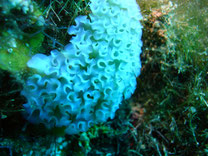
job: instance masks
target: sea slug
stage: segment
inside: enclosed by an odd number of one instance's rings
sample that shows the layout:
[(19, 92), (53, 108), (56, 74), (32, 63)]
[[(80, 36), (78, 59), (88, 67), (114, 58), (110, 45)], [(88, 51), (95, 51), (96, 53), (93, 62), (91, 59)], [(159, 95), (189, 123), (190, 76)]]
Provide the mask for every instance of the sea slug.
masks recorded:
[(142, 33), (142, 26), (139, 22), (142, 18), (139, 7), (135, 0), (91, 0), (90, 7), (92, 12), (88, 16), (80, 16), (75, 19), (76, 25), (69, 28), (68, 33), (74, 36), (61, 52), (53, 50), (49, 56), (42, 54), (36, 54), (27, 63), (28, 67), (36, 70), (36, 74), (32, 75), (26, 81), (22, 93), (26, 97), (27, 102), (24, 106), (27, 115), (26, 116), (29, 121), (36, 123), (43, 123), (47, 128), (58, 127), (65, 127), (66, 134), (75, 134), (86, 131), (94, 124), (105, 121), (109, 118), (114, 118), (115, 113), (123, 99), (130, 98), (136, 87), (136, 78), (140, 73), (141, 65), (140, 58), (142, 43), (141, 39)]

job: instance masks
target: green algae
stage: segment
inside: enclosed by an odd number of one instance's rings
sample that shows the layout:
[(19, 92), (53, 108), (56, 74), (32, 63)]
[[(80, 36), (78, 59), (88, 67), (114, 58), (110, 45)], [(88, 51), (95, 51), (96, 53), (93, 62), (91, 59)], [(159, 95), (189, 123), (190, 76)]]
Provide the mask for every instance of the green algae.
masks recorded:
[[(142, 22), (144, 27), (143, 38), (142, 70), (141, 75), (138, 79), (138, 86), (134, 95), (130, 101), (125, 101), (121, 106), (116, 115), (115, 119), (93, 127), (87, 132), (65, 138), (68, 142), (68, 146), (62, 150), (64, 155), (130, 155), (206, 155), (208, 152), (208, 131), (207, 126), (208, 122), (208, 75), (207, 71), (208, 67), (207, 36), (207, 16), (208, 18), (206, 1), (193, 0), (183, 1), (153, 1), (142, 0), (137, 2), (140, 4), (144, 19)], [(52, 0), (44, 3), (41, 7), (44, 8), (43, 14), (49, 22), (44, 27), (43, 35), (46, 36), (43, 42), (43, 49), (38, 52), (44, 52), (56, 48), (62, 48), (61, 44), (67, 43), (69, 39), (66, 32), (66, 27), (74, 23), (74, 18), (79, 15), (85, 15), (89, 13), (89, 9), (86, 1), (78, 0), (68, 1), (60, 1)], [(20, 107), (25, 100), (18, 101), (19, 95), (15, 95), (13, 103), (3, 110), (9, 111), (2, 114), (5, 116), (2, 130), (5, 137), (14, 137), (12, 132), (8, 133), (9, 127), (7, 123), (12, 123), (11, 128), (15, 128), (24, 140), (18, 139), (3, 142), (5, 146), (17, 144), (18, 147), (11, 149), (18, 154), (29, 153), (33, 148), (34, 153), (38, 153), (42, 149), (46, 151), (50, 144), (57, 144), (56, 139), (49, 139), (63, 134), (62, 129), (49, 132), (39, 125), (34, 126), (29, 125), (23, 133), (22, 128), (25, 121), (19, 117), (17, 120), (12, 119), (17, 115), (10, 116), (9, 110), (16, 109), (14, 103)], [(40, 48), (41, 42), (36, 43), (34, 39), (30, 46), (34, 44), (34, 50)], [(44, 141), (45, 134), (53, 134)], [(24, 39), (28, 42), (32, 38)], [(37, 40), (41, 40), (41, 34), (38, 38)], [(4, 32), (6, 37), (9, 32)], [(36, 4), (42, 4), (40, 0)], [(7, 101), (11, 100), (8, 95)], [(11, 54), (7, 50), (7, 55)], [(1, 108), (5, 107), (2, 103)], [(20, 67), (16, 70), (20, 71)], [(29, 141), (33, 138), (33, 142)]]
[[(167, 6), (163, 5), (159, 10), (157, 9), (152, 11), (152, 15), (148, 15), (144, 27), (144, 34), (143, 38), (144, 44), (142, 58), (143, 56), (143, 70), (141, 75), (138, 79), (139, 83), (136, 93), (135, 101), (139, 100), (140, 102), (144, 104), (143, 107), (146, 111), (142, 125), (138, 131), (138, 140), (140, 140), (144, 146), (144, 149), (140, 148), (136, 150), (143, 155), (167, 155), (171, 154), (176, 155), (195, 155), (206, 154), (207, 148), (206, 137), (201, 136), (206, 136), (207, 114), (208, 107), (207, 102), (208, 81), (207, 72), (208, 67), (207, 36), (207, 5), (195, 0), (183, 2), (181, 1), (175, 2), (177, 6), (171, 5)], [(148, 38), (156, 38), (152, 40), (148, 40)]]
[(42, 32), (37, 30), (41, 30), (44, 24), (42, 8), (38, 6), (36, 2), (28, 1), (29, 2), (19, 1), (7, 1), (3, 0), (0, 4), (0, 9), (1, 13), (0, 16), (1, 20), (0, 27), (1, 28), (0, 35), (0, 68), (4, 70), (8, 71), (14, 74), (21, 74), (27, 71), (26, 68), (26, 64), (33, 54), (40, 52), (42, 47), (41, 47), (44, 40), (44, 36)]
[(27, 64), (26, 65), (27, 62), (31, 57), (33, 55), (39, 51), (42, 43), (44, 39), (44, 35), (40, 33), (35, 35), (32, 37), (24, 37), (23, 39), (19, 39), (14, 37), (9, 33), (5, 32), (2, 32), (0, 44), (0, 68), (4, 70), (6, 70), (12, 73), (23, 72), (26, 70)]

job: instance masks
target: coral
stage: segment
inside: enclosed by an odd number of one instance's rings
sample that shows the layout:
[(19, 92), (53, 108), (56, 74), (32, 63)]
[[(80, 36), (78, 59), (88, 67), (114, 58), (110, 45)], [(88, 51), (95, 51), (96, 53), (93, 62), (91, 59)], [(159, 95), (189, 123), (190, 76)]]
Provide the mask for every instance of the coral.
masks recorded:
[(87, 16), (80, 16), (75, 19), (76, 26), (71, 26), (68, 30), (69, 34), (75, 35), (61, 53), (56, 50), (51, 51), (51, 55), (47, 56), (43, 54), (36, 54), (29, 60), (27, 64), (29, 68), (36, 70), (37, 73), (28, 78), (24, 86), (22, 93), (27, 99), (28, 103), (24, 104), (26, 111), (27, 119), (35, 123), (43, 123), (47, 128), (58, 127), (65, 127), (66, 134), (74, 134), (85, 131), (94, 124), (105, 121), (109, 118), (113, 118), (122, 100), (129, 98), (136, 88), (136, 78), (140, 73), (141, 64), (140, 62), (142, 26), (139, 21), (142, 18), (136, 1), (132, 0), (132, 2), (126, 1), (101, 0), (97, 1), (92, 0), (90, 6), (92, 12), (87, 20)]

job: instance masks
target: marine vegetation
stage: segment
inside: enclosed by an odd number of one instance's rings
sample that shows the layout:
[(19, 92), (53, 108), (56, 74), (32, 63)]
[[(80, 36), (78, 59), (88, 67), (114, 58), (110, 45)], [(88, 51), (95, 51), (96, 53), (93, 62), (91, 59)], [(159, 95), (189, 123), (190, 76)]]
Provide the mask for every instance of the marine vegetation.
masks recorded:
[[(126, 155), (130, 156), (141, 155), (207, 155), (208, 151), (208, 71), (208, 35), (208, 5), (205, 0), (174, 1), (164, 0), (137, 0), (143, 17), (141, 23), (143, 27), (142, 38), (141, 71), (134, 94), (128, 99), (124, 99), (115, 113), (115, 118), (104, 118), (105, 122), (96, 121), (96, 123), (84, 129), (75, 130), (73, 135), (69, 135), (72, 131), (66, 131), (66, 127), (52, 126), (61, 123), (55, 117), (52, 121), (43, 119), (38, 110), (30, 119), (31, 99), (41, 99), (32, 94), (31, 90), (27, 91), (28, 84), (36, 84), (33, 77), (39, 77), (40, 83), (44, 78), (49, 84), (55, 82), (45, 70), (52, 68), (51, 59), (63, 63), (68, 56), (66, 51), (70, 51), (69, 47), (76, 43), (77, 33), (69, 35), (66, 30), (70, 27), (80, 31), (81, 17), (85, 16), (86, 22), (93, 13), (88, 0), (37, 0), (33, 1), (29, 0), (2, 0), (0, 4), (0, 28), (0, 69), (0, 111), (1, 115), (0, 124), (0, 155), (58, 155), (62, 156), (69, 155), (79, 156), (110, 155)], [(46, 89), (47, 84), (41, 88), (39, 84), (28, 89)], [(26, 118), (40, 124), (31, 124), (22, 114), (27, 114)], [(54, 97), (44, 95), (46, 102)], [(74, 42), (69, 46), (65, 47), (69, 41)], [(138, 21), (136, 27), (142, 29)], [(119, 100), (109, 96), (109, 100)], [(93, 59), (99, 55), (90, 55)], [(33, 104), (35, 109), (37, 108), (37, 104)], [(131, 83), (127, 80), (125, 85)], [(125, 7), (132, 4), (126, 3)], [(74, 20), (80, 15), (79, 20)], [(75, 56), (73, 52), (70, 57)], [(101, 8), (106, 5), (99, 5)], [(25, 111), (28, 105), (29, 110)], [(39, 63), (44, 62), (44, 66)], [(140, 68), (135, 72), (140, 72)], [(97, 114), (102, 116), (102, 112)], [(60, 80), (61, 84), (65, 82)], [(71, 96), (72, 99), (77, 96)]]
[(36, 2), (19, 0), (14, 1), (10, 0), (2, 0), (0, 3), (1, 12), (0, 17), (0, 29), (1, 27), (0, 36), (0, 69), (2, 69), (13, 73), (14, 74), (22, 74), (26, 69), (26, 64), (30, 57), (36, 53), (41, 50), (41, 46), (44, 39), (43, 33), (36, 30), (42, 29), (45, 21), (42, 15), (42, 8), (38, 6)]

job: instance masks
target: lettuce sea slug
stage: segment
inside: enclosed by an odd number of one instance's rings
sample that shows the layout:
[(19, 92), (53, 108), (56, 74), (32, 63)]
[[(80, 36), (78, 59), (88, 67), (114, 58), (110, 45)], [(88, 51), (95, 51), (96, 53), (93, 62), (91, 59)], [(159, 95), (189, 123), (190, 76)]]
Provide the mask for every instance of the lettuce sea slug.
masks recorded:
[(76, 25), (69, 28), (68, 33), (75, 36), (71, 39), (69, 44), (60, 52), (56, 50), (52, 51), (50, 56), (39, 54), (34, 55), (27, 63), (28, 67), (36, 70), (36, 73), (27, 79), (23, 89), (22, 93), (26, 98), (28, 103), (24, 104), (28, 120), (35, 123), (43, 123), (47, 128), (58, 127), (65, 127), (66, 134), (75, 134), (85, 131), (94, 124), (105, 121), (109, 118), (114, 118), (115, 113), (123, 99), (129, 98), (136, 88), (136, 78), (140, 73), (141, 64), (140, 60), (140, 56), (142, 44), (141, 38), (142, 32), (142, 26), (139, 21), (142, 17), (138, 6), (135, 0), (91, 0), (90, 7), (92, 13), (88, 16), (80, 16), (75, 19)]

